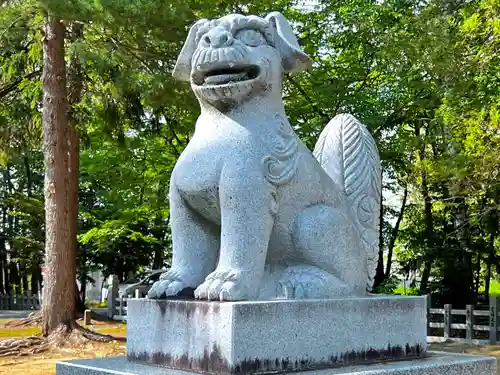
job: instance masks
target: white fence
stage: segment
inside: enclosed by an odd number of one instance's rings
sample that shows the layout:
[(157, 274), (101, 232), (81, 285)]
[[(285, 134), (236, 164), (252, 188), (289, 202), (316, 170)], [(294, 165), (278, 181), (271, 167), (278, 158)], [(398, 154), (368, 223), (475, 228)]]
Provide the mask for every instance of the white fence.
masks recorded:
[(453, 309), (451, 304), (444, 305), (444, 308), (428, 308), (428, 329), (431, 333), (442, 332), (442, 335), (429, 335), (428, 338), (432, 341), (455, 341), (482, 344), (495, 344), (499, 343), (498, 334), (500, 328), (499, 319), (500, 299), (496, 297), (490, 297), (489, 306), (481, 309), (476, 308), (471, 305), (467, 305), (465, 309)]
[(122, 296), (113, 298), (112, 293), (108, 293), (108, 301), (107, 314), (109, 319), (117, 320), (126, 321), (127, 316), (127, 298)]
[(38, 296), (20, 296), (0, 295), (0, 310), (39, 310), (41, 306), (40, 300)]

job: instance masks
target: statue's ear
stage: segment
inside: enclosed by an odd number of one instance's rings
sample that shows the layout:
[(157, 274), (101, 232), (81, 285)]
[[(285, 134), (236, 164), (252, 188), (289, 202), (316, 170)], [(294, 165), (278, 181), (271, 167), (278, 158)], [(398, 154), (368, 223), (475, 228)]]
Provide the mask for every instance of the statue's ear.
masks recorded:
[(298, 72), (306, 69), (312, 66), (312, 59), (305, 53), (301, 50), (292, 28), (286, 18), (280, 12), (272, 12), (266, 16), (266, 20), (269, 21), (271, 30), (270, 30), (273, 35), (274, 45), (280, 54), (282, 59), (282, 65), (285, 72)]
[(172, 73), (173, 77), (178, 80), (183, 81), (189, 82), (190, 78), (191, 67), (191, 63), (193, 55), (197, 47), (196, 38), (198, 30), (204, 25), (205, 25), (210, 21), (205, 19), (201, 19), (194, 24), (190, 29), (186, 40), (182, 48), (175, 65)]

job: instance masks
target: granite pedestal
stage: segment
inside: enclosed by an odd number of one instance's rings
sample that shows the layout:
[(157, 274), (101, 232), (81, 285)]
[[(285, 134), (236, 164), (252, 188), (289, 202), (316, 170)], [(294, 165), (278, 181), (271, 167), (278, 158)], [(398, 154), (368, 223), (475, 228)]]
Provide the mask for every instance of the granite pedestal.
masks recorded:
[(308, 375), (364, 374), (417, 375), (430, 375), (445, 374), (496, 375), (496, 362), (495, 358), (427, 352), (426, 337), (426, 297), (373, 296), (375, 297), (322, 300), (283, 300), (259, 302), (209, 302), (178, 300), (161, 300), (133, 299), (128, 302), (127, 356), (62, 362), (57, 364), (57, 375), (103, 375), (107, 374), (150, 375), (191, 375), (195, 373), (235, 375), (303, 372)]
[(320, 300), (287, 300), (240, 302), (210, 302), (175, 300), (133, 300), (128, 303), (128, 319), (127, 352), (128, 360), (183, 370), (226, 374), (267, 373), (308, 370), (358, 364), (372, 363), (377, 361), (420, 357), (426, 354), (426, 298), (418, 297), (378, 297)]

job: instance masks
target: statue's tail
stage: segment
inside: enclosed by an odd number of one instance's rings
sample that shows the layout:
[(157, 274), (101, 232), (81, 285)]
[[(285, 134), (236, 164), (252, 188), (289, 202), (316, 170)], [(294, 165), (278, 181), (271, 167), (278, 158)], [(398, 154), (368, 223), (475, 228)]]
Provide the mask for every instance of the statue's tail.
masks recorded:
[(343, 188), (352, 206), (352, 214), (361, 235), (367, 258), (367, 290), (371, 291), (377, 266), (379, 245), (380, 208), (381, 204), (381, 165), (378, 150), (373, 138), (364, 125), (359, 122), (354, 116), (347, 114), (341, 114), (334, 117), (321, 133), (314, 149), (314, 155), (330, 177)]

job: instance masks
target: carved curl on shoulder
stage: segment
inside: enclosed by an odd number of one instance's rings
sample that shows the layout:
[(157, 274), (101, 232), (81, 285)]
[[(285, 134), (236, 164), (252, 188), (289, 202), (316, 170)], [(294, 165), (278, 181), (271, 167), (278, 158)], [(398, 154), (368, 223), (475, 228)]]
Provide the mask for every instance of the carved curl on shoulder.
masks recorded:
[(279, 125), (278, 134), (279, 143), (273, 145), (270, 150), (270, 154), (264, 157), (262, 161), (263, 168), (266, 179), (273, 185), (278, 187), (287, 183), (291, 180), (297, 171), (298, 163), (298, 151), (299, 141), (288, 122), (284, 118), (279, 115), (276, 115), (275, 119)]

